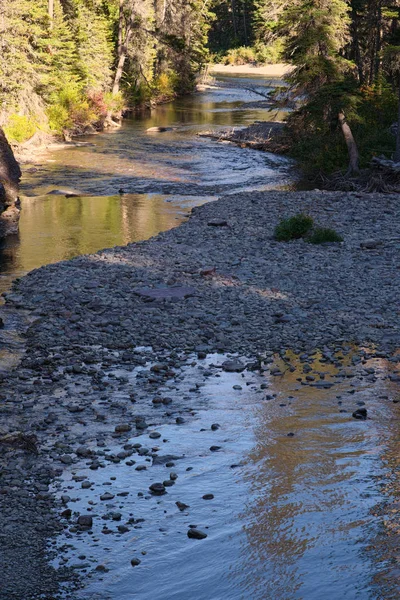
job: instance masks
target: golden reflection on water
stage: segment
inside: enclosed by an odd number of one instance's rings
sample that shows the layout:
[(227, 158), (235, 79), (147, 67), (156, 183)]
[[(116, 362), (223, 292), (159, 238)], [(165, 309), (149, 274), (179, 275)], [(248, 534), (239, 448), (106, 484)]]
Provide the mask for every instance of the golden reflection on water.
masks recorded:
[[(246, 536), (243, 546), (243, 558), (250, 567), (243, 570), (244, 598), (286, 600), (301, 598), (308, 600), (347, 598), (376, 598), (369, 587), (375, 562), (365, 551), (367, 537), (373, 538), (376, 519), (370, 511), (374, 503), (373, 495), (381, 492), (374, 487), (374, 473), (383, 471), (377, 466), (383, 451), (388, 451), (394, 443), (397, 453), (399, 436), (398, 406), (391, 401), (378, 400), (379, 396), (391, 397), (393, 385), (386, 377), (389, 363), (381, 359), (372, 359), (362, 366), (373, 366), (381, 376), (375, 381), (352, 377), (338, 377), (338, 371), (355, 372), (349, 352), (339, 368), (330, 363), (320, 362), (321, 355), (315, 355), (311, 367), (315, 381), (303, 386), (297, 379), (305, 380), (303, 366), (295, 356), (287, 354), (284, 362), (275, 356), (275, 363), (284, 375), (273, 377), (267, 393), (276, 397), (262, 403), (258, 416), (259, 425), (256, 431), (256, 444), (249, 458), (248, 482), (253, 500), (249, 500), (241, 515)], [(364, 400), (371, 419), (357, 422), (351, 415)], [(317, 382), (336, 384), (330, 389), (314, 387)], [(394, 417), (397, 423), (393, 429), (387, 426)], [(290, 365), (297, 367), (291, 373)], [(365, 590), (359, 596), (357, 589)]]
[(80, 197), (66, 198), (62, 196), (54, 196), (26, 199), (23, 202), (20, 226), (20, 244), (13, 255), (14, 268), (27, 271), (45, 264), (71, 258), (78, 255), (91, 253), (103, 248), (126, 244), (133, 241), (141, 241), (177, 225), (184, 219), (181, 207), (165, 202), (164, 196), (155, 196), (127, 194), (123, 196), (95, 197)]

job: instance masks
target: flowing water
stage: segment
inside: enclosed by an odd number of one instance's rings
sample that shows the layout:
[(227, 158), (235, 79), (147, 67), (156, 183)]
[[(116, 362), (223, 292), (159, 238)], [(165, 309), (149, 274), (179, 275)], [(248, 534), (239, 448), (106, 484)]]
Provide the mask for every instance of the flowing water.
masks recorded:
[[(71, 523), (60, 538), (61, 564), (73, 565), (83, 575), (87, 587), (73, 599), (164, 600), (372, 600), (400, 598), (397, 540), (400, 530), (397, 484), (400, 397), (389, 375), (396, 367), (385, 359), (369, 358), (362, 364), (352, 365), (350, 350), (342, 363), (353, 371), (345, 377), (317, 355), (307, 361), (315, 374), (315, 383), (305, 382), (302, 361), (293, 356), (283, 362), (275, 356), (281, 375), (222, 373), (218, 366), (225, 357), (212, 355), (200, 365), (193, 356), (166, 391), (186, 421), (181, 425), (158, 417), (156, 408), (147, 418), (160, 435), (160, 453), (180, 456), (173, 468), (179, 478), (162, 498), (148, 495), (149, 484), (169, 478), (170, 469), (135, 454), (135, 467), (125, 460), (94, 471), (83, 465), (67, 467), (56, 485), (57, 493), (71, 495), (73, 512), (94, 515), (93, 531), (81, 533)], [(264, 110), (245, 105), (258, 97), (243, 89), (214, 89), (158, 108), (150, 113), (127, 120), (119, 131), (85, 137), (76, 145), (49, 151), (23, 177), (24, 194), (20, 236), (5, 241), (0, 258), (1, 292), (8, 288), (12, 279), (39, 266), (103, 248), (147, 238), (180, 223), (193, 206), (235, 191), (275, 188), (290, 181), (292, 165), (285, 159), (197, 137), (199, 130), (240, 126), (271, 117)], [(205, 540), (188, 539), (187, 530), (193, 524), (208, 534)], [(365, 402), (370, 417), (365, 421), (354, 420), (351, 413)], [(145, 432), (129, 441), (151, 447), (154, 443)], [(111, 376), (122, 376), (133, 384), (139, 373), (121, 370)], [(388, 531), (396, 533), (389, 552), (383, 540)], [(12, 350), (0, 359), (8, 368), (14, 364)], [(111, 489), (115, 498), (105, 504), (98, 496)], [(148, 127), (174, 127), (163, 133), (147, 133)], [(92, 483), (91, 489), (82, 489), (78, 477), (87, 477)], [(117, 453), (122, 450), (117, 441), (104, 452)], [(137, 404), (138, 413), (148, 411), (148, 400)], [(127, 533), (117, 532), (117, 523), (127, 523)], [(187, 503), (188, 509), (178, 510), (176, 501)], [(129, 563), (136, 556), (142, 561), (136, 568)], [(256, 80), (257, 86), (271, 87), (266, 80)], [(220, 423), (217, 432), (210, 429), (212, 423)], [(213, 444), (221, 447), (216, 453), (209, 450)], [(214, 494), (210, 500), (203, 499), (204, 494)], [(390, 502), (390, 519), (385, 507)], [(135, 470), (142, 463), (147, 470)]]
[[(386, 375), (395, 372), (393, 365), (379, 358), (367, 358), (364, 364), (352, 365), (352, 349), (346, 349), (340, 370), (317, 355), (305, 362), (312, 367), (316, 382), (306, 382), (303, 371), (304, 362), (292, 354), (283, 361), (274, 357), (281, 374), (273, 377), (254, 373), (223, 373), (218, 367), (226, 358), (217, 354), (197, 363), (192, 356), (177, 378), (161, 392), (171, 397), (171, 417), (168, 424), (160, 424), (159, 410), (138, 399), (137, 410), (151, 425), (148, 431), (128, 441), (147, 447), (157, 446), (159, 455), (175, 455), (174, 465), (153, 464), (147, 455), (133, 457), (92, 472), (87, 466), (68, 468), (58, 486), (58, 495), (69, 494), (75, 514), (93, 514), (93, 530), (60, 537), (58, 544), (65, 550), (62, 562), (85, 574), (85, 590), (75, 600), (153, 600), (285, 600), (394, 599), (399, 597), (399, 576), (388, 560), (378, 561), (374, 548), (388, 528), (377, 507), (388, 499), (381, 485), (389, 471), (384, 462), (397, 454), (399, 427), (396, 387)], [(153, 496), (147, 492), (152, 482), (167, 480), (171, 471), (177, 473), (177, 480), (164, 496)], [(208, 534), (205, 540), (189, 540), (186, 533), (192, 524)], [(137, 371), (117, 370), (111, 376), (124, 377), (135, 387)], [(105, 447), (105, 456), (116, 457), (127, 439)], [(351, 413), (364, 404), (368, 408), (369, 420), (357, 421)], [(92, 483), (90, 490), (82, 489), (80, 481), (85, 477)], [(175, 425), (176, 410), (186, 418), (182, 425)], [(114, 495), (106, 503), (98, 497), (106, 491)], [(150, 430), (161, 434), (160, 440), (149, 439)], [(140, 558), (140, 566), (131, 567), (131, 558)], [(120, 534), (116, 526), (126, 523), (127, 531)], [(188, 506), (181, 512), (175, 504), (180, 501)], [(221, 426), (217, 431), (210, 429), (215, 422)], [(400, 528), (396, 509), (392, 515)]]
[[(272, 154), (256, 152), (197, 136), (200, 131), (248, 125), (256, 120), (282, 119), (282, 114), (270, 113), (266, 109), (247, 107), (247, 103), (260, 100), (258, 95), (240, 88), (220, 88), (216, 87), (156, 108), (151, 112), (125, 120), (121, 129), (112, 132), (81, 137), (75, 144), (57, 149), (50, 149), (39, 157), (37, 165), (25, 168), (22, 185), (23, 197), (19, 236), (6, 239), (0, 252), (0, 292), (5, 291), (14, 278), (43, 265), (108, 247), (145, 239), (179, 224), (194, 206), (215, 199), (222, 194), (254, 189), (276, 188), (291, 181), (292, 164), (287, 159)], [(246, 83), (268, 91), (274, 84), (264, 79), (252, 78)], [(162, 133), (147, 133), (150, 127), (167, 127), (173, 129)], [(78, 195), (74, 197), (65, 197), (68, 191)], [(239, 85), (247, 81), (240, 78)]]

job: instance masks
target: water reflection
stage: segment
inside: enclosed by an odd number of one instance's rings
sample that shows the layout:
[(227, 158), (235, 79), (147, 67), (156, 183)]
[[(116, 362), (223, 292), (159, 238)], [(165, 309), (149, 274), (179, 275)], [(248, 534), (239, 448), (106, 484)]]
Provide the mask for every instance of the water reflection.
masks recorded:
[[(27, 172), (24, 176), (23, 186), (28, 194), (47, 194), (54, 188), (66, 186), (77, 187), (83, 192), (95, 195), (113, 195), (122, 187), (129, 193), (177, 193), (204, 194), (207, 187), (212, 187), (215, 194), (233, 189), (238, 192), (248, 187), (264, 189), (281, 185), (288, 181), (291, 162), (284, 158), (265, 153), (219, 144), (212, 140), (198, 137), (197, 133), (203, 130), (243, 126), (258, 120), (274, 120), (283, 118), (283, 113), (273, 114), (264, 108), (246, 108), (246, 102), (260, 100), (259, 96), (243, 89), (221, 89), (217, 88), (158, 107), (147, 114), (136, 115), (126, 120), (120, 130), (110, 133), (82, 137), (78, 147), (71, 146), (46, 153), (35, 172)], [(169, 127), (174, 129), (163, 133), (148, 134), (147, 129), (152, 127)], [(239, 166), (241, 171), (239, 177), (236, 172)]]
[(181, 198), (167, 203), (165, 196), (155, 195), (125, 195), (121, 196), (101, 197), (76, 197), (52, 196), (23, 199), (19, 236), (8, 237), (0, 250), (0, 291), (6, 290), (10, 283), (10, 279), (46, 264), (72, 258), (78, 255), (92, 253), (100, 249), (147, 239), (162, 231), (175, 227), (183, 220), (193, 204), (200, 203), (205, 199)]
[[(246, 479), (252, 488), (253, 500), (249, 499), (246, 509), (241, 515), (247, 540), (242, 543), (242, 560), (246, 560), (250, 572), (243, 583), (246, 592), (242, 598), (291, 600), (299, 598), (310, 600), (346, 598), (377, 598), (371, 579), (377, 567), (371, 556), (366, 553), (367, 539), (376, 536), (377, 520), (370, 511), (380, 494), (375, 482), (383, 447), (390, 437), (386, 424), (392, 413), (393, 405), (381, 406), (373, 400), (386, 391), (387, 381), (379, 378), (376, 382), (355, 378), (349, 390), (349, 381), (337, 377), (338, 369), (331, 364), (320, 363), (317, 356), (312, 366), (317, 382), (336, 385), (331, 390), (301, 385), (297, 378), (305, 376), (299, 366), (292, 373), (285, 363), (278, 363), (284, 375), (273, 379), (269, 392), (277, 397), (261, 406), (258, 415), (259, 425), (256, 429), (257, 443), (249, 458), (255, 467)], [(368, 402), (368, 411), (372, 410), (373, 418), (364, 423), (351, 419), (351, 413), (364, 401)], [(383, 368), (378, 359), (370, 362), (377, 370)]]

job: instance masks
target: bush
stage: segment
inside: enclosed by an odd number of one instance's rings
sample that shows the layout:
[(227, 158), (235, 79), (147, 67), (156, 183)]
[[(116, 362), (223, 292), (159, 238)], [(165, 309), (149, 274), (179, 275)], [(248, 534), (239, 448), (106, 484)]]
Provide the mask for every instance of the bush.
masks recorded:
[(9, 141), (21, 143), (26, 141), (32, 137), (37, 130), (38, 126), (35, 120), (24, 115), (12, 114), (8, 119), (7, 123), (4, 128), (4, 131)]
[(283, 220), (276, 226), (274, 233), (274, 238), (278, 241), (288, 241), (304, 237), (313, 227), (313, 221), (312, 217), (303, 214), (299, 214)]
[(250, 63), (254, 63), (256, 59), (255, 54), (252, 48), (246, 47), (240, 47), (229, 50), (226, 54), (223, 61), (227, 65), (244, 65)]
[(92, 125), (100, 121), (102, 112), (105, 108), (105, 104), (102, 98), (88, 97), (75, 83), (65, 84), (65, 86), (51, 97), (51, 103), (47, 110), (50, 128), (59, 133), (66, 129), (71, 130), (77, 133), (83, 132), (87, 126)]
[(254, 47), (254, 51), (255, 57), (256, 62), (262, 64), (274, 64), (278, 63), (282, 59), (281, 55), (283, 48), (283, 44), (281, 40), (278, 40), (271, 45), (267, 45), (261, 42), (257, 42)]
[(308, 242), (315, 244), (329, 243), (338, 242), (342, 242), (343, 239), (335, 230), (327, 228), (322, 228), (318, 227), (313, 230), (311, 234), (307, 239)]

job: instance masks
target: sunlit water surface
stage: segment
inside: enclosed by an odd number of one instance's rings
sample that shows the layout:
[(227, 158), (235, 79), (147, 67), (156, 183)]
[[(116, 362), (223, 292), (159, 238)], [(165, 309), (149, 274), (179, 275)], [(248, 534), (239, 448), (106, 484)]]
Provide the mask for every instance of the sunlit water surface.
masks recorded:
[[(111, 132), (79, 138), (71, 146), (50, 149), (39, 155), (37, 165), (25, 166), (22, 184), (23, 197), (19, 236), (7, 238), (0, 249), (0, 292), (7, 290), (14, 278), (42, 265), (113, 246), (146, 239), (178, 224), (185, 218), (192, 207), (217, 198), (221, 194), (247, 190), (276, 188), (292, 180), (292, 163), (283, 157), (216, 142), (196, 135), (203, 130), (244, 126), (258, 119), (269, 120), (282, 118), (283, 114), (271, 113), (265, 109), (247, 108), (245, 104), (261, 98), (250, 91), (239, 88), (213, 88), (159, 107), (149, 112), (125, 120), (121, 128)], [(245, 83), (267, 91), (279, 82), (270, 82), (262, 78), (239, 79), (239, 86)], [(172, 127), (172, 131), (161, 133), (147, 133), (150, 127)], [(66, 197), (65, 192), (74, 192), (78, 197)]]

